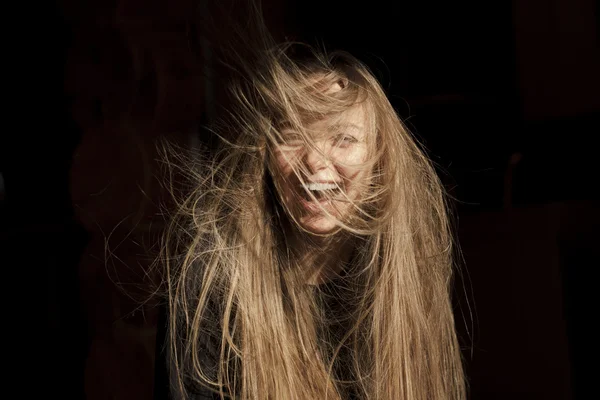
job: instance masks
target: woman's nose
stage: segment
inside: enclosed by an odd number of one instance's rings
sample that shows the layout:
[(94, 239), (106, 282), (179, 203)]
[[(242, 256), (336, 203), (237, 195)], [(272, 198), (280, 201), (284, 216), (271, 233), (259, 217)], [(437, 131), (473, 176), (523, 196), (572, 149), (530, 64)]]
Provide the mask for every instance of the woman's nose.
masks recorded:
[(305, 158), (305, 163), (308, 169), (312, 174), (320, 170), (325, 169), (330, 165), (330, 160), (328, 155), (324, 146), (312, 146), (306, 149)]

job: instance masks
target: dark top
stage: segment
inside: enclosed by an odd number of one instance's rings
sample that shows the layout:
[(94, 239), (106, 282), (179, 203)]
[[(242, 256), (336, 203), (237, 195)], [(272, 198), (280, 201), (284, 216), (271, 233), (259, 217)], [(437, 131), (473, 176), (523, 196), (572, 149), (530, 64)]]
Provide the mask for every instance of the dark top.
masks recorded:
[[(166, 340), (168, 328), (168, 308), (164, 303), (159, 310), (159, 316), (157, 326), (155, 354), (156, 354), (155, 361), (154, 393), (153, 400), (176, 400), (172, 394), (171, 389), (169, 371), (169, 366)], [(219, 395), (206, 388), (198, 388), (191, 398), (194, 400), (221, 400)], [(216, 363), (217, 354), (216, 345), (211, 346), (207, 346), (206, 357), (207, 363), (214, 359)]]
[[(170, 391), (170, 384), (166, 346), (166, 335), (168, 327), (168, 308), (164, 304), (159, 311), (156, 340), (156, 354), (154, 388), (154, 400), (175, 400)], [(328, 329), (335, 338), (340, 339), (347, 330), (350, 321), (342, 316), (347, 314), (344, 310), (344, 304), (338, 300), (343, 297), (337, 284), (344, 279), (336, 279), (318, 286), (321, 290), (322, 294), (321, 298), (324, 312), (330, 322)], [(342, 349), (339, 355), (339, 360), (334, 366), (334, 373), (337, 378), (343, 378), (347, 379), (346, 373), (340, 364), (349, 361), (349, 353)], [(192, 398), (195, 400), (220, 400), (219, 395), (206, 388), (198, 388)], [(218, 353), (215, 343), (207, 347), (207, 358), (214, 358)], [(356, 398), (354, 393), (350, 392), (347, 399), (352, 399)], [(339, 277), (343, 278), (344, 274)], [(216, 359), (211, 361), (216, 362)]]

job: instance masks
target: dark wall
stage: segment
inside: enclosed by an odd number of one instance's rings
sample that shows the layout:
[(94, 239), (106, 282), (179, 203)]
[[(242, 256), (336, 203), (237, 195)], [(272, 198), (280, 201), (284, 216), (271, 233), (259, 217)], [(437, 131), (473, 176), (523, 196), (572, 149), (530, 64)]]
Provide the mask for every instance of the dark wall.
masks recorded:
[[(593, 381), (586, 367), (595, 346), (589, 321), (593, 312), (594, 253), (598, 222), (595, 136), (599, 131), (600, 98), (597, 1), (571, 0), (513, 2), (477, 1), (436, 3), (424, 1), (392, 2), (263, 1), (268, 22), (277, 35), (350, 51), (366, 62), (380, 79), (400, 115), (426, 147), (454, 201), (458, 237), (464, 259), (456, 285), (456, 315), (473, 399), (555, 399), (584, 398)], [(152, 399), (157, 311), (155, 303), (142, 306), (133, 294), (143, 296), (153, 252), (151, 245), (161, 231), (160, 204), (168, 200), (156, 176), (160, 170), (154, 141), (165, 136), (188, 147), (197, 143), (199, 127), (214, 111), (215, 83), (205, 76), (216, 68), (197, 18), (206, 3), (197, 1), (95, 1), (47, 3), (33, 14), (29, 6), (10, 14), (7, 81), (14, 90), (10, 95), (14, 128), (3, 130), (0, 148), (0, 170), (4, 187), (0, 196), (0, 220), (7, 288), (11, 314), (4, 319), (14, 327), (5, 347), (16, 352), (13, 370), (24, 379), (27, 393), (56, 391), (62, 397)], [(42, 332), (35, 316), (45, 306), (49, 316)], [(240, 8), (233, 7), (232, 18), (244, 17)], [(43, 358), (43, 373), (31, 367)]]

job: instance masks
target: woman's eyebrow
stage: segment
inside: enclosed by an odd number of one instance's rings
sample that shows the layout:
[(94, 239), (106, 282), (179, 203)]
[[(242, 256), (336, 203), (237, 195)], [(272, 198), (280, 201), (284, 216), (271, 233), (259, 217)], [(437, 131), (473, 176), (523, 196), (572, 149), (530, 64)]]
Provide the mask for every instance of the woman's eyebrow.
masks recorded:
[(337, 130), (348, 129), (352, 129), (360, 131), (364, 129), (362, 126), (350, 123), (342, 123), (340, 124), (336, 124), (332, 126), (332, 128)]

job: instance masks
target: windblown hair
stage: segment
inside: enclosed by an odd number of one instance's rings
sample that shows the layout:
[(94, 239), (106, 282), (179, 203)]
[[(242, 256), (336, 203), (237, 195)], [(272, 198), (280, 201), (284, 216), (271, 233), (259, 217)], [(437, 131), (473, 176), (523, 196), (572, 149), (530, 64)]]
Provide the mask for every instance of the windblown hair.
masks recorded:
[[(166, 268), (169, 310), (169, 346), (172, 389), (178, 398), (188, 398), (199, 387), (209, 387), (225, 398), (254, 399), (345, 399), (352, 390), (357, 398), (396, 400), (465, 399), (464, 377), (451, 306), (452, 242), (443, 188), (431, 164), (394, 111), (379, 83), (364, 65), (346, 53), (323, 54), (300, 46), (284, 46), (265, 51), (260, 61), (230, 85), (233, 102), (222, 122), (212, 129), (222, 142), (216, 156), (197, 158), (192, 166), (181, 166), (191, 178), (191, 190), (180, 202), (164, 237), (162, 260)], [(375, 141), (365, 165), (371, 175), (365, 197), (355, 203), (350, 217), (338, 220), (338, 234), (353, 236), (354, 251), (343, 279), (335, 282), (348, 324), (343, 336), (329, 334), (330, 319), (322, 309), (320, 286), (307, 284), (303, 266), (290, 250), (286, 233), (291, 227), (299, 228), (293, 213), (280, 198), (272, 164), (274, 150), (286, 140), (282, 130), (292, 127), (307, 147), (316, 145), (306, 127), (313, 121), (333, 118), (358, 104), (366, 110), (365, 128), (374, 133)], [(326, 90), (337, 84), (341, 89), (334, 92)]]

